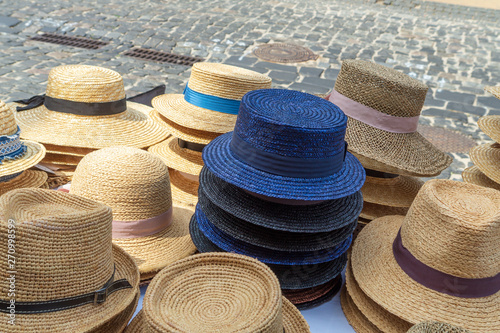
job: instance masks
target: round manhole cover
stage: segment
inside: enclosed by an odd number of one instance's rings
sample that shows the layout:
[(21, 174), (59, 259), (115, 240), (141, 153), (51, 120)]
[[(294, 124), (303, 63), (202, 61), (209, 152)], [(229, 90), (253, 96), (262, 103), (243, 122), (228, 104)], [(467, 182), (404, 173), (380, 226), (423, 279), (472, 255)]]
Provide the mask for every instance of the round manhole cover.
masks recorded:
[(316, 60), (319, 56), (313, 53), (310, 49), (297, 45), (282, 43), (272, 43), (259, 46), (254, 50), (254, 54), (260, 59), (265, 61), (279, 63), (291, 63), (302, 62), (312, 60)]
[(439, 149), (446, 152), (453, 153), (468, 153), (470, 149), (477, 145), (477, 143), (464, 135), (442, 128), (423, 125), (419, 125), (418, 130), (422, 135)]

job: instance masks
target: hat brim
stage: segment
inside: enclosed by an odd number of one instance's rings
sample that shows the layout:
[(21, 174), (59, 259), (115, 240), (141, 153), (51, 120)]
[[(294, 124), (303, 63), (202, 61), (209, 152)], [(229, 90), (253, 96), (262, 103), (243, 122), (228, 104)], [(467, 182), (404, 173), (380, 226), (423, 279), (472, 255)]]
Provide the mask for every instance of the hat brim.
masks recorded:
[(495, 182), (489, 178), (483, 173), (481, 171), (477, 166), (471, 166), (473, 167), (466, 168), (462, 173), (462, 177), (464, 181), (465, 182), (478, 185), (481, 186), (491, 188), (498, 190), (500, 190), (500, 184)]
[(107, 322), (107, 323), (95, 330), (91, 331), (93, 333), (99, 333), (103, 332), (110, 333), (122, 333), (131, 319), (137, 307), (140, 296), (140, 290), (138, 290), (137, 294), (133, 302), (122, 312)]
[(30, 168), (34, 166), (40, 162), (44, 157), (46, 153), (46, 150), (44, 146), (36, 142), (21, 140), (22, 144), (25, 145), (26, 149), (25, 153), (21, 156), (15, 159), (9, 160), (3, 160), (0, 165), (0, 177), (11, 175), (21, 172)]
[(188, 208), (194, 209), (197, 203), (198, 199), (198, 191), (199, 183), (183, 176), (177, 171), (169, 168), (169, 172), (171, 184), (172, 197), (176, 203), (180, 206)]
[(160, 114), (172, 122), (185, 127), (208, 132), (212, 132), (222, 134), (233, 130), (236, 123), (237, 115), (214, 111), (196, 106), (185, 101), (183, 94), (165, 94), (154, 98), (152, 104), (155, 110)]
[(404, 176), (400, 176), (393, 178), (380, 178), (367, 176), (364, 184), (361, 190), (365, 202), (392, 207), (410, 207), (419, 190), (425, 182), (415, 177)]
[(43, 162), (48, 163), (55, 163), (65, 165), (71, 165), (75, 166), (78, 165), (83, 157), (84, 156), (68, 155), (64, 153), (53, 153), (47, 152), (43, 160)]
[(301, 200), (331, 200), (341, 198), (352, 194), (358, 191), (365, 181), (365, 172), (360, 162), (352, 154), (347, 153), (341, 170), (331, 176), (316, 178), (299, 178), (285, 177), (262, 171), (240, 161), (231, 151), (230, 144), (233, 132), (219, 136), (203, 149), (203, 160), (206, 166), (218, 177), (240, 188), (259, 194), (277, 198)]
[(113, 146), (129, 146), (139, 148), (145, 148), (153, 145), (165, 139), (168, 133), (151, 119), (148, 115), (152, 108), (141, 104), (127, 101), (127, 110), (119, 114), (106, 116), (79, 116), (67, 113), (50, 111), (44, 106), (16, 113), (16, 118), (21, 130), (21, 137), (39, 142), (62, 146), (69, 146), (98, 149)]
[(62, 146), (44, 143), (44, 145), (48, 153), (60, 154), (78, 156), (83, 157), (90, 153), (95, 151), (97, 149), (87, 148), (76, 147)]
[(495, 142), (491, 144), (486, 144), (480, 145), (475, 147), (470, 150), (470, 157), (473, 162), (480, 170), (484, 174), (493, 181), (500, 184), (500, 172), (498, 167), (500, 164), (500, 146), (498, 149)]
[(308, 309), (319, 305), (327, 301), (335, 296), (338, 292), (343, 284), (341, 275), (338, 275), (331, 280), (321, 285), (310, 288), (306, 288), (298, 290), (292, 290), (282, 289), (283, 296), (284, 296), (296, 306), (299, 310)]
[(479, 119), (477, 123), (479, 128), (487, 135), (496, 142), (500, 142), (500, 116), (496, 115), (492, 115), (488, 116), (484, 116)]
[(27, 170), (22, 172), (19, 176), (7, 182), (0, 182), (0, 196), (7, 192), (14, 189), (21, 188), (38, 188), (43, 186), (46, 182), (48, 178), (48, 174), (46, 172), (33, 170)]
[[(309, 326), (304, 318), (298, 309), (289, 301), (284, 297), (282, 297), (283, 301), (282, 313), (283, 317), (283, 324), (284, 332), (289, 333), (305, 333), (310, 332)], [(144, 333), (149, 332), (145, 318), (143, 314), (143, 310), (140, 310), (136, 317), (131, 321), (129, 325), (123, 333)]]
[(341, 289), (341, 296), (340, 298), (341, 302), (341, 306), (345, 316), (348, 322), (354, 330), (358, 333), (384, 333), (370, 322), (356, 306), (353, 301), (345, 286)]
[[(214, 175), (208, 168), (204, 167), (200, 174), (201, 191), (208, 197), (210, 201), (233, 216), (256, 225), (276, 230), (305, 233), (327, 232), (344, 227), (358, 217), (361, 211), (363, 203), (363, 197), (359, 191), (345, 197), (316, 204), (306, 205), (298, 205), (292, 206), (284, 204), (272, 203), (249, 194), (240, 188)], [(312, 219), (314, 219), (314, 223), (304, 223)]]
[(362, 211), (359, 216), (362, 218), (370, 221), (384, 216), (391, 215), (406, 215), (409, 208), (407, 207), (394, 207), (382, 205), (375, 204), (367, 202), (364, 202)]
[(188, 149), (179, 147), (178, 140), (176, 137), (170, 137), (164, 141), (150, 147), (148, 151), (162, 159), (168, 167), (179, 171), (194, 175), (198, 175), (203, 167), (202, 153)]
[[(419, 132), (407, 133), (393, 133), (378, 129), (355, 119), (348, 117), (346, 136), (349, 151), (357, 155), (361, 155), (401, 171), (395, 173), (394, 170), (378, 170), (397, 174), (421, 177), (430, 177), (438, 175), (452, 163), (452, 157), (438, 149), (426, 139)], [(377, 170), (370, 165), (363, 164), (365, 168)]]
[(173, 219), (170, 226), (158, 233), (146, 237), (113, 239), (113, 243), (124, 249), (135, 261), (139, 269), (141, 276), (141, 280), (146, 280), (151, 278), (155, 275), (162, 269), (174, 262), (195, 253), (196, 248), (191, 239), (189, 232), (189, 224), (193, 211), (186, 208), (176, 207), (174, 203), (173, 212)]
[(452, 296), (429, 289), (421, 285), (409, 277), (400, 267), (395, 260), (392, 249), (393, 243), (404, 219), (402, 216), (387, 216), (371, 222), (361, 231), (352, 249), (351, 260), (354, 277), (361, 289), (368, 297), (388, 311), (404, 320), (414, 324), (430, 319), (445, 322), (479, 332), (489, 332), (494, 328), (500, 327), (500, 292), (487, 297), (475, 298), (464, 298)]
[(94, 331), (101, 332), (101, 328), (128, 309), (136, 298), (139, 291), (139, 275), (136, 264), (130, 256), (117, 246), (113, 246), (113, 255), (115, 267), (115, 280), (125, 279), (133, 286), (130, 288), (119, 290), (107, 296), (106, 301), (97, 307), (93, 304), (89, 304), (61, 311), (38, 314), (16, 314), (15, 325), (11, 325), (6, 320), (0, 321), (0, 331), (13, 333), (40, 332), (81, 332)]

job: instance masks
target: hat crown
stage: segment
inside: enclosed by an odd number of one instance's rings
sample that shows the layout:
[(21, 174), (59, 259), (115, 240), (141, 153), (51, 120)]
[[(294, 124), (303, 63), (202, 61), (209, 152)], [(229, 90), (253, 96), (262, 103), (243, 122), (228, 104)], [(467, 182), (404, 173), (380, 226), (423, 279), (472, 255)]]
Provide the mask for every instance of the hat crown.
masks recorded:
[(500, 251), (498, 251), (498, 241), (500, 237), (500, 192), (479, 186), (450, 180), (431, 180), (426, 182), (418, 194), (409, 210), (401, 228), (401, 237), (403, 245), (422, 263), (444, 273), (454, 276), (474, 279), (492, 277), (500, 272)]
[(152, 218), (167, 212), (172, 206), (172, 200), (168, 168), (161, 159), (146, 151), (137, 148), (127, 147), (111, 147), (98, 150), (87, 155), (79, 162), (72, 179), (70, 192), (105, 204), (112, 208), (114, 221), (134, 221)]
[(83, 65), (64, 65), (53, 68), (49, 73), (48, 81), (46, 91), (46, 95), (53, 98), (61, 99), (75, 102), (96, 103), (103, 103), (117, 101), (124, 99), (125, 95), (123, 80), (120, 74), (115, 71), (105, 68), (95, 66)]
[(0, 136), (11, 135), (15, 134), (17, 131), (17, 126), (13, 110), (6, 105), (3, 101), (0, 101)]
[[(90, 200), (58, 191), (39, 189), (15, 189), (0, 197), (0, 253), (5, 259), (0, 262), (0, 299), (8, 301), (9, 286), (8, 279), (12, 270), (7, 259), (8, 253), (15, 257), (15, 285), (16, 301), (21, 302), (45, 301), (80, 295), (98, 290), (110, 279), (114, 270), (111, 236), (111, 208)], [(15, 221), (15, 249), (14, 253), (8, 251), (9, 220)]]
[(348, 59), (342, 62), (341, 69), (335, 84), (336, 91), (352, 100), (383, 113), (393, 116), (400, 117), (412, 117), (419, 116), (423, 107), (428, 87), (421, 82), (413, 78), (394, 69), (383, 66), (369, 61)]
[(260, 89), (270, 88), (272, 79), (269, 76), (247, 69), (224, 64), (199, 62), (194, 64), (188, 84), (189, 88), (197, 92), (218, 97), (236, 100), (241, 100), (246, 93), (253, 90)]
[(326, 158), (335, 155), (345, 147), (344, 140), (347, 122), (347, 118), (344, 114), (336, 105), (318, 97), (308, 94), (290, 90), (274, 89), (267, 89), (253, 91), (246, 94), (242, 100), (239, 113), (233, 135), (237, 135), (242, 139), (258, 149), (284, 156), (300, 158)]

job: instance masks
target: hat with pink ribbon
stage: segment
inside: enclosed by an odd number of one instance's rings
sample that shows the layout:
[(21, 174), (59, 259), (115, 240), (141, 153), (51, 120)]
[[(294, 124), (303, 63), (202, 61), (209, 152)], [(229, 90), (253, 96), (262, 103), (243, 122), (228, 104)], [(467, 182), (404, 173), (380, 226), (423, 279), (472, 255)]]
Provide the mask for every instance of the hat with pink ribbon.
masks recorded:
[(196, 250), (189, 234), (189, 222), (193, 211), (189, 209), (180, 207), (172, 198), (168, 168), (161, 159), (143, 150), (127, 147), (112, 147), (99, 150), (86, 155), (76, 168), (72, 181), (70, 192), (105, 204), (112, 208), (113, 214), (113, 221), (112, 232), (113, 242), (121, 247), (135, 259), (141, 274), (141, 280), (151, 279), (159, 271), (168, 265), (178, 260), (193, 254)]

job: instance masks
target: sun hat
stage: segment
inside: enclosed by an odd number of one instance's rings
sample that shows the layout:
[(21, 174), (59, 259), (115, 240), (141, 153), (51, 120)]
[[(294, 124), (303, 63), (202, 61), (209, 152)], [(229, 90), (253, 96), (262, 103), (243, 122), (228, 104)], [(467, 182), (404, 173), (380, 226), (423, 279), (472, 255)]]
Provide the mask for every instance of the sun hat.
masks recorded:
[[(7, 319), (0, 321), (0, 332), (100, 332), (104, 325), (126, 311), (135, 300), (139, 291), (139, 272), (132, 258), (120, 248), (111, 243), (111, 227), (112, 213), (109, 207), (91, 200), (59, 191), (39, 189), (17, 189), (0, 196), (0, 235), (2, 246), (0, 250), (6, 259), (8, 254), (14, 257), (12, 261), (5, 260), (0, 263), (0, 299), (3, 305), (0, 309), (7, 316), (7, 304), (11, 304), (11, 282), (15, 283), (15, 325), (8, 324)], [(14, 239), (10, 236), (15, 234), (15, 247), (11, 246), (7, 247), (7, 239)]]
[(46, 152), (44, 146), (36, 142), (20, 140), (20, 129), (16, 123), (16, 121), (13, 110), (8, 107), (4, 102), (0, 101), (0, 182), (2, 177), (12, 176), (30, 168), (42, 160)]
[(500, 165), (500, 143), (489, 143), (487, 144), (479, 145), (472, 148), (469, 154), (472, 161), (480, 170), (484, 174), (493, 181), (500, 184), (500, 170), (498, 166)]
[(165, 139), (168, 133), (148, 117), (151, 108), (141, 104), (126, 101), (123, 80), (120, 74), (112, 70), (100, 67), (83, 65), (65, 65), (53, 68), (49, 74), (44, 104), (29, 110), (17, 112), (16, 117), (22, 131), (20, 135), (24, 138), (54, 145), (87, 148), (101, 148), (120, 145), (142, 148), (148, 147)]
[[(358, 220), (358, 222), (356, 228), (353, 233), (353, 243), (357, 236), (359, 233), (371, 220), (359, 217)], [(352, 247), (352, 244), (351, 245)]]
[(133, 257), (139, 267), (142, 280), (150, 278), (167, 265), (192, 254), (196, 251), (189, 234), (189, 223), (193, 210), (177, 206), (172, 200), (168, 170), (167, 166), (158, 158), (143, 150), (130, 147), (109, 147), (86, 155), (78, 166), (72, 179), (70, 193), (82, 196), (108, 205), (113, 211), (113, 243), (118, 245)]
[(304, 333), (309, 332), (308, 324), (297, 309), (282, 296), (278, 280), (272, 271), (265, 265), (255, 259), (239, 255), (226, 253), (207, 253), (192, 256), (179, 261), (164, 269), (155, 277), (146, 291), (140, 315), (133, 320), (126, 332), (235, 332)]
[(375, 204), (367, 202), (363, 202), (363, 208), (360, 214), (360, 217), (367, 220), (373, 220), (383, 216), (392, 215), (406, 215), (407, 211), (408, 211), (408, 207), (394, 207), (382, 205)]
[(83, 157), (83, 156), (68, 155), (68, 154), (53, 153), (47, 152), (42, 162), (49, 163), (55, 163), (63, 165), (69, 165), (74, 166), (78, 165)]
[(5, 193), (14, 189), (23, 188), (39, 188), (43, 186), (47, 182), (48, 176), (46, 172), (34, 170), (27, 170), (15, 175), (14, 174), (15, 178), (5, 177), (5, 181), (0, 178), (0, 195), (3, 195)]
[(162, 159), (168, 167), (188, 174), (197, 175), (199, 174), (203, 166), (202, 153), (201, 154), (202, 147), (196, 150), (186, 148), (182, 148), (179, 144), (179, 139), (172, 136), (166, 140), (149, 148), (148, 151)]
[(388, 216), (372, 221), (361, 231), (352, 248), (351, 261), (354, 277), (365, 294), (375, 302), (393, 314), (413, 324), (430, 319), (461, 326), (476, 332), (489, 332), (500, 326), (500, 264), (498, 246), (500, 235), (500, 192), (471, 184), (447, 180), (429, 180), (424, 185), (414, 201), (406, 217), (398, 216)]
[(413, 326), (407, 333), (472, 333), (471, 331), (452, 325), (444, 323), (433, 321), (426, 321)]
[[(494, 115), (482, 116), (484, 117), (479, 118), (478, 123), (479, 128), (485, 133), (492, 139), (496, 142), (500, 142), (500, 116)], [(488, 86), (483, 89), (487, 91), (500, 100), (500, 86)]]
[(212, 173), (208, 168), (204, 167), (200, 174), (200, 190), (211, 202), (230, 214), (238, 218), (256, 225), (272, 229), (293, 232), (309, 233), (326, 232), (341, 228), (353, 222), (361, 212), (363, 201), (362, 195), (359, 191), (342, 198), (309, 205), (294, 205), (282, 204), (261, 199), (238, 187), (223, 180)]
[(464, 181), (465, 182), (478, 185), (480, 186), (492, 188), (498, 190), (500, 190), (500, 185), (489, 178), (483, 173), (481, 171), (477, 166), (472, 166), (470, 167), (465, 169), (462, 173), (462, 177)]
[(310, 288), (301, 289), (297, 290), (297, 289), (290, 290), (286, 289), (282, 289), (283, 296), (285, 297), (300, 310), (309, 309), (320, 305), (328, 301), (336, 295), (340, 289), (342, 285), (342, 277), (343, 276), (339, 275), (331, 280), (321, 285)]
[(363, 164), (366, 168), (381, 171), (392, 172), (397, 174), (415, 176), (436, 176), (449, 166), (452, 161), (450, 156), (439, 150), (421, 135), (417, 131), (418, 120), (423, 106), (428, 88), (425, 84), (398, 71), (369, 61), (348, 59), (343, 61), (333, 92), (329, 95), (328, 99), (340, 108), (349, 117), (346, 134), (346, 139), (349, 151), (357, 155), (361, 155), (396, 168), (397, 172), (382, 169), (378, 169), (376, 165)]
[(203, 161), (210, 171), (223, 180), (248, 191), (269, 197), (300, 200), (329, 200), (341, 198), (357, 192), (364, 182), (365, 174), (360, 163), (347, 151), (344, 136), (347, 122), (347, 118), (338, 107), (316, 96), (291, 90), (271, 89), (265, 89), (248, 92), (243, 98), (234, 132), (221, 135), (206, 146), (203, 152)]
[(356, 306), (353, 301), (345, 285), (341, 290), (341, 295), (340, 300), (342, 309), (346, 318), (348, 322), (357, 333), (382, 333), (382, 331), (380, 330), (367, 319)]
[(170, 182), (171, 180), (172, 199), (181, 206), (189, 208), (194, 209), (198, 200), (198, 192), (199, 182), (189, 178), (184, 175), (178, 171), (169, 168)]

